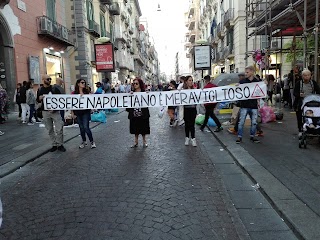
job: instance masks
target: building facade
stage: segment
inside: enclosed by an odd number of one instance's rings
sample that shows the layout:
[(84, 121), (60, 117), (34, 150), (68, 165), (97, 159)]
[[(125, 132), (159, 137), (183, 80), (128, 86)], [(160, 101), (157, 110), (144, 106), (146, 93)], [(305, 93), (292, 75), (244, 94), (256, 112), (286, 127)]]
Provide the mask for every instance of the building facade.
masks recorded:
[(74, 45), (70, 31), (67, 27), (66, 20), (66, 4), (65, 0), (56, 1), (52, 0), (44, 0), (26, 1), (21, 0), (19, 1), (5, 1), (6, 3), (0, 11), (0, 51), (1, 83), (8, 93), (11, 99), (13, 99), (16, 83), (31, 80), (36, 84), (41, 84), (41, 74), (48, 74), (52, 79), (53, 84), (57, 77), (62, 77), (65, 81), (66, 86), (70, 85), (70, 62), (67, 53), (68, 47)]

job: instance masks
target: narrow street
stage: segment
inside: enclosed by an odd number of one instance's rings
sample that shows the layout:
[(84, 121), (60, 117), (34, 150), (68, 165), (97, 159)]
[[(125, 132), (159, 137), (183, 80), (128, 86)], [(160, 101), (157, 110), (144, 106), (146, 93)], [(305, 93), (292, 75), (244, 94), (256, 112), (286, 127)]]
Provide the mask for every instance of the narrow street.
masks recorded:
[[(0, 239), (153, 239), (272, 239), (296, 239), (292, 232), (261, 194), (252, 187), (254, 183), (246, 176), (211, 133), (197, 131), (198, 147), (184, 146), (184, 131), (183, 127), (169, 128), (166, 117), (160, 120), (157, 116), (157, 109), (152, 109), (151, 131), (148, 148), (130, 148), (134, 138), (129, 135), (127, 115), (125, 112), (111, 118), (107, 124), (101, 124), (93, 129), (94, 138), (97, 143), (97, 149), (77, 149), (81, 139), (78, 137), (66, 143), (67, 152), (63, 153), (58, 152), (48, 153), (2, 179), (1, 184), (1, 196), (4, 210), (3, 225), (0, 234)], [(237, 202), (231, 201), (230, 193), (239, 197)]]

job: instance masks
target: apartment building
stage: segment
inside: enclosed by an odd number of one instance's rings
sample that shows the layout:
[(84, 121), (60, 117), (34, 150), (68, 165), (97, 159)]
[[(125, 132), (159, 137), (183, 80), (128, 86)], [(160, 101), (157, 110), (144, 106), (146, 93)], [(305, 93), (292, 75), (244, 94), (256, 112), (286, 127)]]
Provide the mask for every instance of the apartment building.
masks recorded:
[(56, 78), (60, 77), (64, 78), (66, 86), (70, 85), (70, 61), (67, 52), (68, 47), (74, 45), (70, 29), (67, 28), (66, 19), (66, 0), (57, 1), (49, 0), (40, 0), (26, 1), (22, 0), (16, 1), (2, 1), (0, 3), (1, 8), (0, 11), (0, 79), (1, 84), (7, 91), (11, 99), (13, 99), (16, 83), (31, 80), (36, 84), (41, 84), (41, 75), (47, 73), (52, 79), (54, 84)]

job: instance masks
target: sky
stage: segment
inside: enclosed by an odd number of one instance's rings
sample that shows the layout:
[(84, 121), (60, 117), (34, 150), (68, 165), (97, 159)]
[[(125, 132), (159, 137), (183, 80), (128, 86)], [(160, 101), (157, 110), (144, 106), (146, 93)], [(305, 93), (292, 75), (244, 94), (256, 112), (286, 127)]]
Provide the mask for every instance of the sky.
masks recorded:
[[(139, 0), (140, 7), (142, 12), (142, 18), (146, 18), (148, 23), (148, 30), (150, 34), (154, 39), (156, 51), (157, 51), (160, 63), (160, 71), (164, 72), (168, 75), (174, 73), (175, 65), (175, 55), (178, 51), (184, 47), (184, 40), (186, 31), (184, 14), (187, 10), (189, 5), (189, 0)], [(161, 11), (157, 11), (158, 4), (160, 4)]]

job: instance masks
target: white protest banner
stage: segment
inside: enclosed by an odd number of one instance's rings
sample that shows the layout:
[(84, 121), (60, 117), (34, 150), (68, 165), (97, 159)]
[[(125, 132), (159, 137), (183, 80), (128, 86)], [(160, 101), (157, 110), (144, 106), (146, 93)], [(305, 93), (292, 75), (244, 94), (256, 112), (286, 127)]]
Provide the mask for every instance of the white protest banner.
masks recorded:
[(103, 94), (93, 94), (81, 95), (77, 94), (67, 95), (61, 95), (57, 94), (45, 95), (44, 100), (44, 106), (45, 110), (68, 110), (91, 109), (131, 108), (153, 107), (166, 106), (173, 106), (199, 104), (203, 104), (213, 102), (222, 102), (243, 100), (263, 98), (266, 97), (266, 84), (263, 82), (254, 82), (256, 83), (243, 84), (236, 86), (227, 86), (203, 89), (177, 90), (173, 91), (145, 92), (138, 92), (133, 94), (127, 93)]

